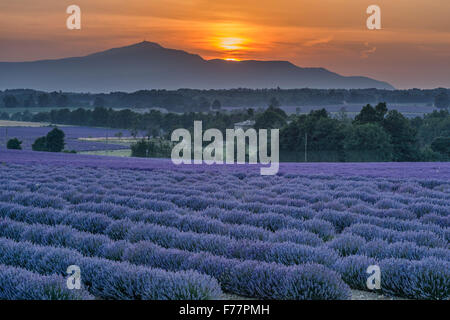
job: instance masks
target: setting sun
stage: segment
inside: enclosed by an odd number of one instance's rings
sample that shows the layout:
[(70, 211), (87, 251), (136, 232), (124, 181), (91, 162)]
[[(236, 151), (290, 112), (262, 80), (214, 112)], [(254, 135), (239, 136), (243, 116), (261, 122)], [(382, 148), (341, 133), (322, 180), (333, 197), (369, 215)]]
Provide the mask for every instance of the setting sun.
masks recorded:
[(244, 39), (240, 38), (233, 37), (229, 37), (227, 38), (223, 38), (219, 40), (219, 46), (224, 49), (229, 50), (237, 50), (242, 49), (242, 46), (240, 46), (244, 43)]

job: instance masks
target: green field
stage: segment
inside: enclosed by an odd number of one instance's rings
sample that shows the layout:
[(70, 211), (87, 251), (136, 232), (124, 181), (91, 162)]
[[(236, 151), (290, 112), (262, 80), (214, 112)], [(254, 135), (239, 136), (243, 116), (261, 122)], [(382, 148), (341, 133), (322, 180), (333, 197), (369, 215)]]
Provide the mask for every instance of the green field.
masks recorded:
[(92, 151), (78, 152), (78, 154), (94, 155), (107, 156), (126, 157), (130, 157), (131, 155), (131, 149), (124, 149), (120, 150), (108, 150), (96, 151)]

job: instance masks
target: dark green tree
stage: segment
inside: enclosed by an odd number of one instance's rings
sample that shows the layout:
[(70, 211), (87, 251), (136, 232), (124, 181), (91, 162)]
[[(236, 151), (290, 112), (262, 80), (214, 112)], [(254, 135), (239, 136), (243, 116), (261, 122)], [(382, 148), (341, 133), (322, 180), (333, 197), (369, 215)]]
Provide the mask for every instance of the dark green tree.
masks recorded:
[(281, 105), (279, 101), (274, 97), (272, 97), (269, 103), (269, 107), (275, 108), (279, 108)]
[(15, 96), (13, 95), (6, 95), (3, 99), (4, 106), (7, 108), (14, 108), (18, 106), (18, 102)]
[(105, 127), (109, 124), (108, 123), (109, 113), (107, 109), (102, 107), (96, 107), (92, 112), (91, 116), (92, 118), (92, 125), (96, 126)]
[(94, 107), (105, 107), (105, 101), (102, 97), (98, 97), (98, 95), (94, 100), (94, 104), (93, 102)]
[(48, 94), (44, 93), (38, 96), (38, 106), (41, 107), (46, 107), (50, 106), (50, 98)]
[(196, 107), (196, 109), (201, 112), (208, 112), (210, 109), (211, 103), (203, 96), (199, 98)]
[(286, 119), (278, 112), (274, 108), (270, 108), (265, 111), (257, 116), (256, 118), (255, 129), (272, 129), (279, 128), (277, 129), (284, 127), (286, 124)]
[(342, 125), (339, 121), (335, 119), (321, 117), (314, 124), (313, 130), (309, 135), (309, 149), (312, 150), (333, 151), (337, 151), (342, 149), (342, 144), (345, 137), (344, 129)]
[(355, 118), (354, 122), (358, 124), (375, 123), (381, 123), (386, 115), (388, 110), (386, 104), (387, 103), (379, 103), (375, 108), (373, 107), (369, 104), (363, 107), (360, 112)]
[(347, 153), (353, 151), (363, 153), (368, 152), (372, 152), (374, 156), (376, 156), (378, 161), (388, 161), (392, 160), (393, 154), (392, 146), (390, 142), (390, 137), (382, 127), (377, 124), (367, 123), (369, 124), (355, 125), (351, 126), (346, 134), (343, 145), (344, 145), (344, 149)]
[(436, 152), (440, 153), (449, 157), (450, 157), (450, 137), (439, 137), (435, 139), (434, 140), (431, 145), (431, 149)]
[(67, 107), (69, 104), (69, 99), (67, 95), (63, 94), (59, 94), (56, 101), (57, 107)]
[(57, 128), (53, 128), (47, 135), (46, 138), (47, 150), (50, 152), (60, 152), (64, 149), (65, 143), (64, 139), (65, 135), (63, 131)]
[(149, 157), (151, 152), (151, 146), (150, 142), (149, 142), (144, 139), (141, 140), (136, 142), (131, 145), (131, 156), (134, 157)]
[(3, 120), (10, 120), (10, 118), (9, 113), (5, 112), (1, 112), (0, 115), (0, 119)]
[(12, 138), (14, 139), (10, 139), (7, 143), (7, 149), (11, 149), (20, 150), (23, 148), (21, 147), (22, 141), (20, 141), (16, 138)]
[(395, 110), (390, 110), (382, 123), (384, 129), (391, 137), (390, 141), (393, 147), (393, 161), (417, 161), (419, 156), (419, 147), (417, 141), (417, 132), (411, 125), (408, 119), (404, 117), (401, 113)]
[(440, 109), (448, 109), (450, 105), (450, 101), (449, 96), (446, 91), (441, 91), (440, 93), (436, 95), (435, 100), (435, 106)]
[(219, 110), (221, 109), (221, 105), (220, 101), (216, 99), (212, 104), (212, 106), (211, 106), (213, 110)]
[(24, 100), (23, 105), (24, 107), (29, 108), (35, 107), (35, 105), (36, 105), (34, 100), (33, 95), (28, 95), (26, 99)]
[(35, 151), (48, 151), (47, 146), (47, 144), (46, 137), (40, 137), (39, 139), (38, 137), (32, 145), (32, 150)]

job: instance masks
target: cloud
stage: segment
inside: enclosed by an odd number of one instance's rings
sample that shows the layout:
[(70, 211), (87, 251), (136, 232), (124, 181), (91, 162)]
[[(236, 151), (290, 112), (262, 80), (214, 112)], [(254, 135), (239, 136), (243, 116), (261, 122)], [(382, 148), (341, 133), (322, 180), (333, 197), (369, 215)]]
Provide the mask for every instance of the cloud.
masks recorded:
[(306, 41), (303, 45), (309, 47), (315, 46), (317, 45), (326, 44), (332, 41), (334, 37), (330, 36), (329, 37), (316, 39)]
[(367, 42), (363, 45), (367, 48), (366, 49), (362, 51), (360, 56), (361, 56), (362, 59), (367, 59), (369, 56), (370, 55), (376, 52), (377, 48), (375, 47), (370, 48), (368, 42)]

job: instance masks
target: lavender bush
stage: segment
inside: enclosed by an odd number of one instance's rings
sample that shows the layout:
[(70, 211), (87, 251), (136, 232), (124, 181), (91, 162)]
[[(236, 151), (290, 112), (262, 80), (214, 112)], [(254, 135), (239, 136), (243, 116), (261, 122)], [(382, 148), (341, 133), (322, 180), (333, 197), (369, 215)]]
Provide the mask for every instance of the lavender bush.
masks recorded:
[(58, 275), (45, 276), (31, 272), (25, 269), (2, 265), (0, 265), (0, 299), (5, 300), (91, 300), (95, 298), (84, 290), (69, 290), (66, 285), (66, 279)]

